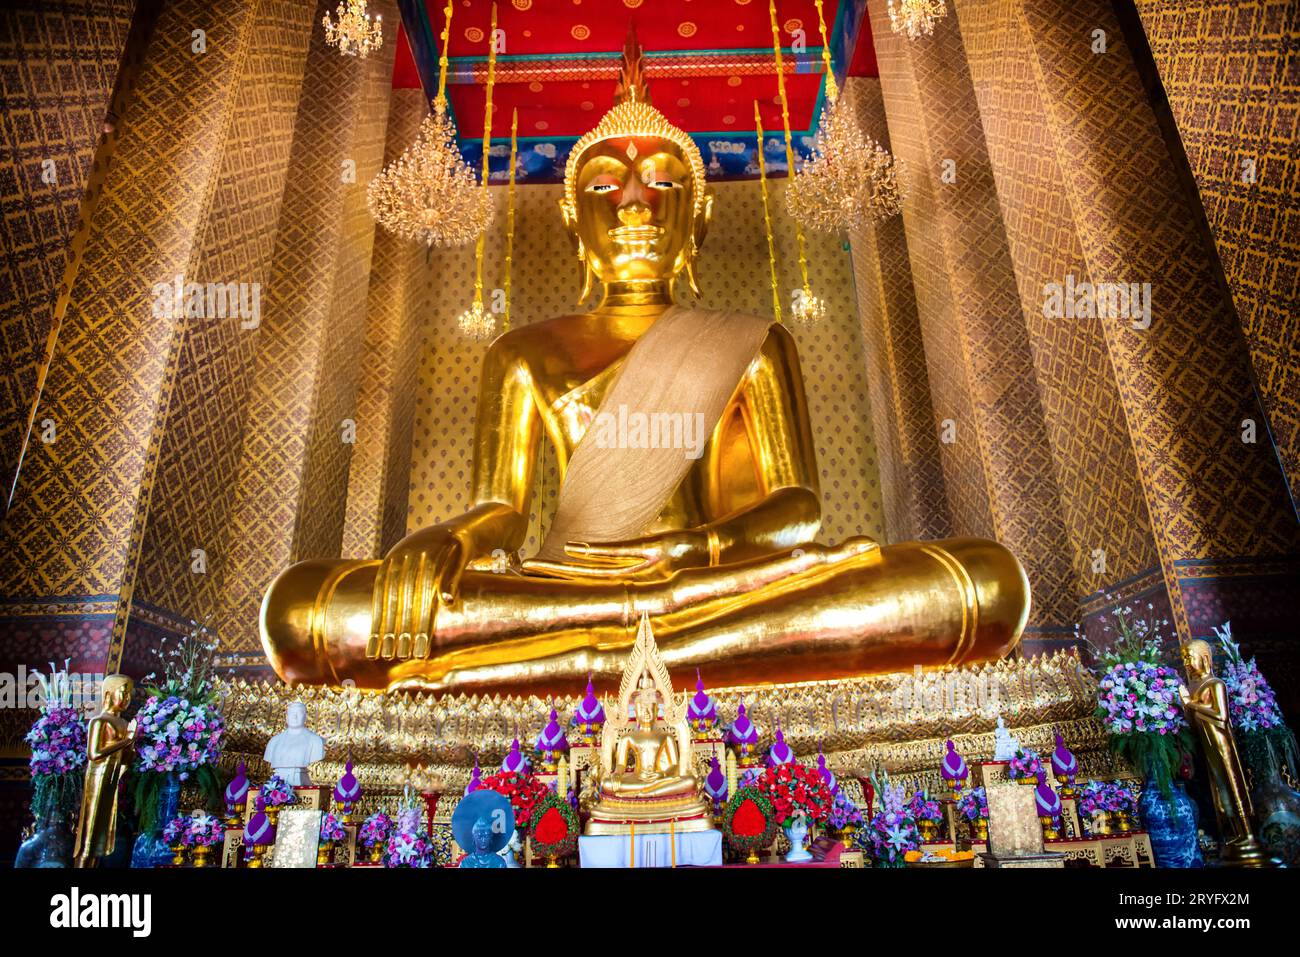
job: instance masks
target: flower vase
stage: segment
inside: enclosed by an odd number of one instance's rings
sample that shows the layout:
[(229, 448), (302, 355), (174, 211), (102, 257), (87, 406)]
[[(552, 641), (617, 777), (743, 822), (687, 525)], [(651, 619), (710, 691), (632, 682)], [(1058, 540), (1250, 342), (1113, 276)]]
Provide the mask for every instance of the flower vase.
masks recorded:
[(368, 862), (372, 864), (379, 864), (382, 862), (383, 848), (382, 844), (376, 843), (368, 849)]
[(14, 868), (68, 868), (72, 867), (73, 837), (68, 815), (53, 811), (44, 816), (29, 838), (22, 842), (14, 861)]
[(275, 806), (265, 805), (264, 810), (265, 815), (269, 824), (272, 828), (276, 828), (280, 805)]
[(1289, 867), (1300, 866), (1300, 794), (1288, 786), (1282, 776), (1279, 759), (1273, 747), (1267, 747), (1267, 760), (1251, 770), (1256, 783), (1251, 794), (1258, 830), (1258, 836), (1268, 855), (1280, 859)]
[(988, 820), (985, 818), (979, 818), (975, 823), (976, 837), (978, 842), (988, 843)]
[(184, 865), (185, 861), (185, 848), (182, 843), (178, 842), (171, 845), (172, 857), (171, 864), (178, 867)]
[(1118, 832), (1122, 834), (1130, 833), (1133, 829), (1131, 818), (1127, 812), (1120, 811), (1115, 813), (1115, 825)]
[(179, 778), (175, 773), (168, 773), (158, 790), (152, 829), (139, 835), (133, 847), (130, 867), (135, 868), (149, 868), (166, 866), (172, 863), (173, 855), (171, 847), (162, 837), (162, 828), (176, 816), (181, 786)]
[(265, 854), (267, 845), (261, 844), (251, 845), (251, 855), (248, 854), (249, 848), (246, 848), (246, 867), (255, 869), (265, 867)]
[(930, 820), (922, 820), (917, 823), (922, 842), (927, 843), (931, 842), (936, 838), (938, 823)]
[(804, 843), (808, 833), (808, 826), (806, 820), (801, 817), (794, 817), (782, 827), (791, 845), (791, 849), (785, 856), (785, 861), (789, 863), (805, 862), (813, 859), (811, 853), (805, 848)]
[(192, 855), (193, 866), (197, 868), (209, 867), (209, 860), (212, 848), (210, 845), (196, 845), (193, 850)]
[(1156, 866), (1170, 868), (1191, 868), (1205, 866), (1197, 839), (1197, 812), (1194, 803), (1187, 794), (1182, 781), (1172, 780), (1168, 797), (1162, 793), (1149, 769), (1138, 801), (1138, 809), (1150, 838)]
[(316, 862), (318, 866), (330, 865), (331, 861), (331, 845), (327, 842), (322, 842), (318, 848), (317, 858)]

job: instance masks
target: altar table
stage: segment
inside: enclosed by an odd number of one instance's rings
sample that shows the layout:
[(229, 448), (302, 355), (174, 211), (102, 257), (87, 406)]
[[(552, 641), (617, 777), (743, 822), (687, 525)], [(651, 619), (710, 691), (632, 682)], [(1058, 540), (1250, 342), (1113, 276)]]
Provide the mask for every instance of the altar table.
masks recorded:
[[(676, 843), (676, 866), (722, 866), (722, 832), (715, 830), (671, 834), (665, 833), (636, 834), (634, 838), (623, 835), (583, 835), (578, 838), (580, 866), (585, 868), (670, 867), (672, 863), (672, 841)], [(628, 860), (635, 840), (635, 862)]]

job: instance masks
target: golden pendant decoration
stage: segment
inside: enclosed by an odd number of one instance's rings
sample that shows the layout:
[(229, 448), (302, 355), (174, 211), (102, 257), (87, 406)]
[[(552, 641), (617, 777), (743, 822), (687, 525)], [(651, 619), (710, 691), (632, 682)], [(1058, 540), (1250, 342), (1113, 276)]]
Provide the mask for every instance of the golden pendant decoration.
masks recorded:
[[(474, 299), (472, 305), (458, 318), (458, 326), (462, 334), (476, 341), (483, 341), (492, 337), (496, 329), (495, 316), (484, 306), (483, 291), (483, 264), (486, 236), (484, 232), (479, 234), (475, 250), (476, 270)], [(480, 190), (483, 203), (491, 210), (492, 205), (488, 189), (493, 104), (492, 99), (495, 75), (497, 18), (497, 12), (495, 2), (492, 7), (490, 30), (488, 36), (489, 46), (484, 115)]]
[(372, 21), (367, 10), (367, 0), (341, 0), (336, 10), (337, 23), (326, 13), (322, 18), (327, 45), (337, 47), (341, 55), (355, 56), (364, 59), (371, 53), (378, 51), (383, 44), (382, 16), (377, 13)]
[[(791, 312), (795, 319), (805, 325), (816, 324), (825, 318), (825, 305), (811, 290), (807, 265), (805, 236), (800, 221), (795, 218), (795, 227), (802, 286), (795, 294)], [(791, 184), (796, 176), (796, 164), (789, 119), (788, 103), (784, 80), (784, 67), (774, 0), (769, 0), (769, 11), (775, 58), (779, 97), (781, 103), (788, 172)]]
[(764, 142), (764, 131), (762, 125), (759, 103), (755, 100), (754, 111), (757, 141), (756, 156), (759, 166), (761, 190), (769, 262), (770, 280), (773, 301), (774, 319), (778, 324), (782, 321), (782, 315), (775, 247), (769, 204), (769, 195), (767, 181)]
[(504, 295), (503, 332), (509, 330), (511, 317), (511, 277), (513, 257), (515, 222), (517, 146), (517, 107), (512, 113), (511, 138), (508, 171), (507, 217), (504, 268), (503, 291)]
[(447, 112), (445, 89), (447, 66), (446, 52), (453, 6), (448, 2), (441, 45), (439, 89), (431, 113), (422, 123), (415, 142), (372, 180), (367, 189), (367, 206), (372, 216), (389, 232), (403, 239), (419, 242), (427, 248), (461, 246), (484, 234), (493, 217), (493, 208), (487, 192), (480, 189), (472, 171), (464, 161), (456, 142), (456, 131)]
[(788, 211), (794, 219), (810, 229), (834, 233), (853, 230), (877, 223), (901, 212), (903, 196), (893, 155), (861, 130), (850, 108), (841, 101), (833, 72), (822, 9), (822, 0), (816, 0), (822, 39), (822, 56), (826, 78), (827, 105), (823, 112), (814, 146), (814, 155), (791, 180), (786, 197)]
[(894, 0), (888, 0), (887, 9), (893, 33), (906, 35), (912, 41), (924, 36), (932, 35), (935, 22), (948, 16), (945, 0), (898, 0), (897, 7)]

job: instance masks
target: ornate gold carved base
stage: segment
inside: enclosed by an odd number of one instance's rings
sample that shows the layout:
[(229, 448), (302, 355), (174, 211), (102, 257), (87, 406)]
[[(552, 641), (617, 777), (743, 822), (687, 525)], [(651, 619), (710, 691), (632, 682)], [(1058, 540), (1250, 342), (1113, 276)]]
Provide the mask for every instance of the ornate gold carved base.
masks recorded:
[[(1111, 777), (1124, 772), (1109, 751), (1103, 729), (1094, 716), (1096, 684), (1072, 653), (1059, 653), (975, 666), (821, 682), (711, 689), (724, 723), (732, 718), (741, 699), (768, 744), (779, 720), (786, 741), (802, 759), (814, 756), (821, 744), (831, 768), (861, 775), (880, 767), (906, 787), (929, 787), (934, 794), (945, 788), (938, 771), (949, 736), (970, 763), (993, 758), (996, 717), (1003, 714), (1022, 745), (1046, 754), (1054, 748), (1053, 727), (1080, 761), (1080, 779)], [(228, 730), (223, 765), (246, 760), (250, 777), (263, 780), (268, 770), (260, 759), (267, 740), (282, 728), (285, 705), (296, 699), (307, 704), (309, 725), (326, 739), (328, 760), (312, 766), (315, 781), (336, 780), (349, 753), (366, 795), (353, 813), (359, 819), (394, 801), (404, 785), (454, 796), (464, 790), (476, 754), (488, 769), (506, 754), (513, 739), (531, 743), (549, 717), (550, 701), (535, 697), (470, 697), (286, 686), (237, 680), (220, 682)], [(706, 773), (711, 751), (695, 749), (696, 775)], [(577, 697), (554, 701), (560, 715), (572, 714)], [(439, 804), (438, 819), (452, 811), (454, 799)]]

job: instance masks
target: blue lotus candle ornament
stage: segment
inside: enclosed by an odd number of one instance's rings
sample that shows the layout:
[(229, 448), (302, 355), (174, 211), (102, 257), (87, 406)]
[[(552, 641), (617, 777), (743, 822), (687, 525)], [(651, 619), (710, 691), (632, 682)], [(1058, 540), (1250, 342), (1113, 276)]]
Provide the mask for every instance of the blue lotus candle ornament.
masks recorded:
[(953, 741), (949, 738), (946, 742), (946, 752), (941, 765), (940, 771), (944, 780), (949, 786), (954, 795), (959, 794), (964, 786), (969, 775), (969, 769), (967, 763), (962, 755), (956, 751)]
[(569, 743), (559, 723), (556, 709), (552, 705), (549, 715), (549, 719), (539, 735), (534, 748), (538, 754), (541, 773), (552, 774), (557, 771), (559, 761), (569, 750)]
[(226, 810), (226, 822), (229, 827), (239, 827), (243, 821), (243, 812), (246, 805), (247, 797), (250, 788), (245, 762), (241, 760), (238, 765), (235, 775), (227, 785), (223, 794)]
[(345, 770), (336, 785), (333, 794), (333, 801), (340, 806), (342, 824), (352, 824), (351, 814), (353, 809), (362, 796), (362, 787), (353, 772), (353, 762), (349, 759), (345, 765)]
[(759, 752), (759, 732), (757, 727), (748, 717), (743, 701), (738, 706), (736, 718), (728, 730), (726, 738), (727, 743), (733, 747), (736, 753), (738, 768), (745, 769), (760, 767), (763, 762)]
[(719, 724), (716, 703), (705, 691), (700, 672), (697, 668), (696, 692), (687, 706), (687, 719), (697, 740), (705, 740), (713, 737)]
[(596, 746), (606, 718), (602, 704), (595, 695), (592, 680), (590, 674), (584, 696), (575, 709), (571, 722), (581, 739), (583, 746)]
[(1053, 775), (1062, 786), (1061, 794), (1068, 797), (1074, 796), (1075, 792), (1074, 784), (1078, 769), (1077, 759), (1065, 745), (1061, 735), (1058, 731), (1054, 733), (1055, 747), (1050, 758)]
[(728, 789), (726, 776), (722, 768), (715, 750), (712, 756), (710, 769), (704, 780), (703, 787), (705, 792), (713, 802), (713, 808), (715, 816), (720, 815), (728, 799)]
[(1048, 782), (1045, 770), (1040, 767), (1036, 776), (1035, 799), (1038, 817), (1043, 828), (1045, 839), (1054, 840), (1060, 837), (1060, 819), (1062, 806), (1060, 797)]
[(778, 722), (773, 745), (769, 749), (766, 763), (768, 767), (795, 762), (795, 754), (785, 741), (781, 727)]
[(514, 738), (511, 748), (501, 765), (501, 770), (505, 772), (526, 775), (531, 773), (531, 761), (522, 753), (519, 739)]

